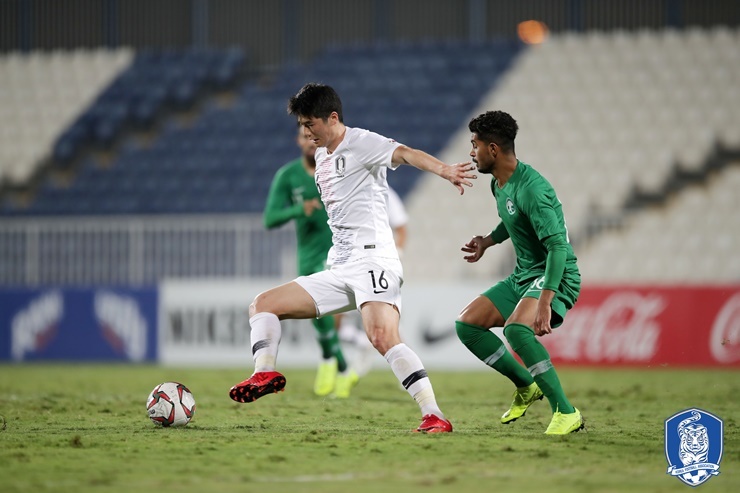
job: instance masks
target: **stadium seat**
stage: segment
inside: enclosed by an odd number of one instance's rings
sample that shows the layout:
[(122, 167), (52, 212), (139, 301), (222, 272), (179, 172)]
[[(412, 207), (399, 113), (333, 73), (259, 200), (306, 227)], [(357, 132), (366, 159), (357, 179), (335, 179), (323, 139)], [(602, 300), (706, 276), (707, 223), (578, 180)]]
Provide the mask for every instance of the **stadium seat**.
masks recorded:
[[(319, 55), (314, 64), (286, 66), (269, 87), (248, 80), (237, 91), (239, 98), (227, 107), (207, 103), (192, 123), (184, 127), (174, 121), (166, 123), (156, 140), (146, 148), (125, 147), (107, 169), (81, 173), (69, 193), (86, 197), (89, 205), (64, 208), (68, 214), (100, 210), (107, 214), (120, 213), (210, 213), (261, 212), (271, 177), (279, 166), (297, 156), (293, 120), (285, 114), (286, 98), (306, 82), (318, 79), (334, 85), (347, 103), (346, 118), (349, 124), (387, 134), (408, 145), (436, 153), (445, 145), (448, 136), (495, 81), (495, 73), (477, 74), (476, 68), (493, 71), (507, 66), (519, 50), (516, 44), (495, 42), (474, 45), (475, 57), (467, 56), (471, 46), (464, 43), (435, 43), (374, 46), (370, 48), (342, 48)], [(114, 81), (80, 117), (59, 137), (54, 148), (57, 161), (66, 162), (73, 158), (79, 148), (92, 141), (107, 146), (127, 123), (146, 125), (165, 103), (188, 108), (200, 89), (209, 84), (220, 86), (232, 82), (244, 56), (240, 50), (145, 51), (138, 53), (132, 65)], [(420, 173), (410, 168), (391, 173), (392, 184), (402, 196), (410, 192)], [(116, 177), (117, 189), (104, 194), (87, 191), (108, 181), (101, 176), (107, 173)], [(448, 72), (453, 69), (465, 76), (452, 78)]]
[[(597, 214), (609, 218), (624, 215), (633, 191), (661, 195), (677, 171), (700, 174), (717, 145), (736, 150), (740, 148), (740, 112), (731, 110), (740, 106), (740, 62), (740, 37), (734, 28), (626, 32), (622, 31), (557, 34), (543, 44), (524, 50), (472, 114), (494, 109), (509, 111), (518, 121), (520, 128), (516, 150), (519, 158), (530, 163), (552, 181), (566, 207), (568, 226), (573, 238), (585, 238)], [(466, 205), (442, 201), (416, 200), (416, 196), (444, 193), (434, 183), (434, 177), (425, 177), (415, 188), (410, 199), (410, 224), (415, 224), (423, 214), (450, 220), (445, 235), (410, 237), (409, 249), (423, 248), (432, 241), (448, 243), (441, 251), (449, 251), (472, 235), (490, 232), (496, 221), (487, 215), (471, 216), (467, 212), (492, 210), (490, 192), (466, 191)], [(632, 275), (632, 269), (617, 274), (611, 267), (617, 252), (607, 249), (610, 243), (624, 244), (626, 232), (609, 232), (578, 245), (578, 253), (584, 252), (584, 262), (599, 280)], [(452, 260), (429, 255), (424, 259), (406, 258), (404, 269), (411, 278), (428, 276), (428, 265), (444, 265)], [(452, 137), (441, 157), (448, 162), (460, 162), (470, 151), (462, 124), (458, 135)], [(721, 210), (737, 210), (738, 205), (713, 181), (711, 197), (724, 202)], [(465, 276), (488, 278), (491, 270), (471, 269)], [(644, 270), (636, 273), (641, 279), (656, 278), (657, 272)], [(740, 278), (740, 271), (721, 272), (719, 276)], [(657, 266), (661, 261), (656, 254), (645, 260)], [(718, 269), (716, 263), (708, 262), (707, 268)], [(719, 235), (721, 227), (708, 232)], [(673, 244), (681, 241), (671, 235)], [(649, 241), (657, 241), (653, 232)], [(454, 220), (466, 216), (466, 221)]]
[[(129, 49), (110, 50), (106, 49), (87, 50), (81, 49), (70, 51), (32, 52), (28, 54), (10, 53), (0, 57), (0, 104), (2, 121), (14, 123), (6, 126), (9, 131), (0, 133), (0, 149), (9, 149), (0, 155), (0, 182), (4, 179), (11, 185), (21, 185), (31, 177), (45, 157), (53, 153), (66, 160), (74, 148), (79, 134), (76, 129), (72, 137), (62, 131), (116, 74), (131, 61), (132, 54)], [(57, 140), (61, 133), (63, 138)]]
[[(293, 141), (294, 121), (285, 114), (286, 99), (308, 81), (322, 81), (335, 86), (345, 101), (345, 120), (349, 125), (368, 128), (439, 156), (448, 163), (468, 160), (469, 136), (466, 126), (470, 116), (493, 108), (509, 111), (520, 122), (517, 155), (540, 170), (555, 185), (567, 213), (568, 225), (589, 280), (654, 279), (667, 269), (666, 278), (739, 275), (721, 267), (732, 264), (732, 245), (738, 245), (740, 225), (714, 215), (701, 220), (697, 210), (737, 210), (736, 192), (740, 187), (730, 168), (708, 183), (703, 193), (685, 189), (656, 210), (627, 213), (635, 190), (660, 195), (676, 172), (703, 173), (708, 156), (720, 146), (740, 149), (740, 64), (740, 37), (735, 29), (719, 28), (713, 30), (610, 32), (555, 35), (542, 45), (526, 48), (510, 41), (401, 43), (331, 47), (306, 64), (294, 63), (279, 68), (269, 81), (242, 81), (228, 104), (212, 100), (197, 108), (192, 121), (167, 120), (148, 145), (125, 144), (106, 169), (87, 162), (68, 188), (43, 186), (27, 211), (5, 203), (1, 214), (82, 214), (261, 213), (270, 179), (277, 167), (299, 155)], [(0, 91), (0, 118), (23, 122), (18, 128), (0, 128), (0, 179), (18, 181), (30, 176), (22, 163), (41, 160), (35, 134), (20, 129), (34, 126), (50, 136), (45, 147), (60, 162), (70, 162), (81, 147), (91, 143), (110, 144), (129, 123), (147, 129), (167, 105), (187, 108), (201, 91), (233, 85), (245, 56), (240, 49), (141, 51), (133, 60), (130, 52), (81, 51), (52, 53), (31, 61), (25, 55), (11, 54), (0, 57), (0, 85), (13, 91)], [(486, 279), (506, 273), (513, 254), (504, 247), (488, 253), (482, 265), (470, 266), (450, 259), (472, 235), (488, 233), (496, 221), (486, 175), (460, 199), (448, 184), (407, 167), (389, 174), (389, 180), (408, 202), (412, 227), (409, 250), (424, 249), (425, 259), (406, 258), (407, 276), (418, 279), (430, 275), (429, 264), (436, 265), (434, 275)], [(707, 245), (675, 239), (681, 230), (696, 222), (696, 230), (717, 239), (718, 261), (702, 260), (703, 274), (689, 268)], [(653, 245), (676, 250), (675, 269), (666, 258), (645, 254)], [(591, 236), (595, 216), (605, 216), (604, 232)], [(69, 113), (53, 101), (77, 100), (77, 112)], [(87, 72), (97, 83), (95, 92), (84, 89)], [(9, 99), (35, 103), (8, 106)], [(81, 101), (93, 103), (80, 115)], [(55, 118), (63, 125), (38, 124)], [(45, 80), (61, 81), (51, 90)]]
[(736, 281), (740, 277), (734, 261), (737, 256), (737, 246), (740, 242), (740, 215), (736, 213), (740, 208), (740, 197), (736, 194), (740, 186), (740, 163), (735, 163), (712, 179), (707, 185), (690, 187), (680, 193), (664, 207), (649, 210), (630, 219), (622, 229), (610, 235), (603, 235), (579, 252), (579, 257), (584, 264), (589, 266), (589, 277), (594, 282), (614, 280), (613, 261), (619, 257), (629, 257), (634, 261), (623, 266), (625, 279), (636, 281), (697, 281), (709, 280), (713, 282)]

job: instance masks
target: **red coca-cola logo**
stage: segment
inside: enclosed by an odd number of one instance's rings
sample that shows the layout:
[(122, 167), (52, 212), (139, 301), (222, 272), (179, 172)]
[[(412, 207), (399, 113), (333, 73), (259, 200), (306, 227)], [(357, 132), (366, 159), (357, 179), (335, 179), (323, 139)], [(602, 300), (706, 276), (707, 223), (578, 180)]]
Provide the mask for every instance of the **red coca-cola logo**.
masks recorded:
[(571, 361), (610, 362), (649, 362), (657, 352), (661, 331), (661, 326), (658, 318), (668, 305), (668, 300), (662, 295), (654, 293), (642, 294), (635, 291), (616, 291), (597, 304), (578, 306), (567, 316), (564, 326), (556, 331), (551, 340), (544, 340), (553, 357)]
[(714, 359), (720, 363), (732, 363), (740, 361), (740, 292), (728, 299), (719, 311), (714, 321), (712, 328), (710, 342), (710, 351)]

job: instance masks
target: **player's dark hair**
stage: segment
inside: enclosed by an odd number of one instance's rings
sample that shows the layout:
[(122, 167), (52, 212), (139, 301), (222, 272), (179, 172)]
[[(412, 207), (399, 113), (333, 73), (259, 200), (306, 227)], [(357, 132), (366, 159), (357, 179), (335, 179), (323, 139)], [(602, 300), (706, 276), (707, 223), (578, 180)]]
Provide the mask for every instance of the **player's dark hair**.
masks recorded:
[(487, 143), (494, 142), (506, 152), (514, 151), (514, 141), (518, 131), (518, 126), (516, 122), (507, 112), (498, 111), (489, 111), (474, 118), (470, 121), (468, 127), (471, 132), (477, 134), (478, 138)]
[(301, 88), (296, 95), (290, 98), (288, 105), (288, 113), (296, 117), (319, 118), (326, 121), (332, 112), (336, 112), (340, 122), (343, 122), (342, 105), (341, 99), (334, 89), (327, 85), (315, 83), (308, 83)]

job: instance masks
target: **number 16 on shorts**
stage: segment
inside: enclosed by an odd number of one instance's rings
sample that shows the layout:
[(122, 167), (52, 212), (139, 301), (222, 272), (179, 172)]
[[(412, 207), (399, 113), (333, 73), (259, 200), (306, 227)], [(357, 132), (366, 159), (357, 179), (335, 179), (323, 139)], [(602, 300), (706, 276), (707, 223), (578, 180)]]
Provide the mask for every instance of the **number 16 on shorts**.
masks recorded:
[(371, 281), (374, 295), (375, 294), (385, 293), (388, 289), (389, 285), (388, 281), (385, 277), (385, 272), (383, 269), (378, 275), (373, 269), (368, 271)]

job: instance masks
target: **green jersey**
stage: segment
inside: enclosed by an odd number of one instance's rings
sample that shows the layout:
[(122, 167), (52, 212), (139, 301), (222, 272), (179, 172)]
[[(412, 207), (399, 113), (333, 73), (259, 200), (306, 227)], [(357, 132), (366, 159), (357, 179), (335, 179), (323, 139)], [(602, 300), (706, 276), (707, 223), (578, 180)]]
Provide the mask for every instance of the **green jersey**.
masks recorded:
[(276, 228), (294, 219), (297, 236), (297, 247), (299, 275), (307, 275), (322, 270), (325, 266), (328, 252), (332, 245), (332, 234), (328, 224), (328, 216), (326, 210), (322, 207), (313, 211), (310, 216), (306, 216), (304, 210), (304, 200), (321, 199), (313, 177), (307, 172), (300, 158), (283, 165), (277, 172), (272, 182), (267, 200), (263, 218), (266, 228)]
[(541, 174), (525, 163), (518, 161), (515, 171), (506, 183), (500, 188), (495, 177), (491, 183), (491, 189), (496, 200), (498, 213), (502, 223), (490, 234), (496, 243), (500, 243), (507, 238), (511, 239), (517, 258), (513, 277), (521, 282), (545, 274), (543, 289), (557, 290), (563, 277), (580, 279), (575, 255), (569, 241), (561, 204), (552, 186)]

